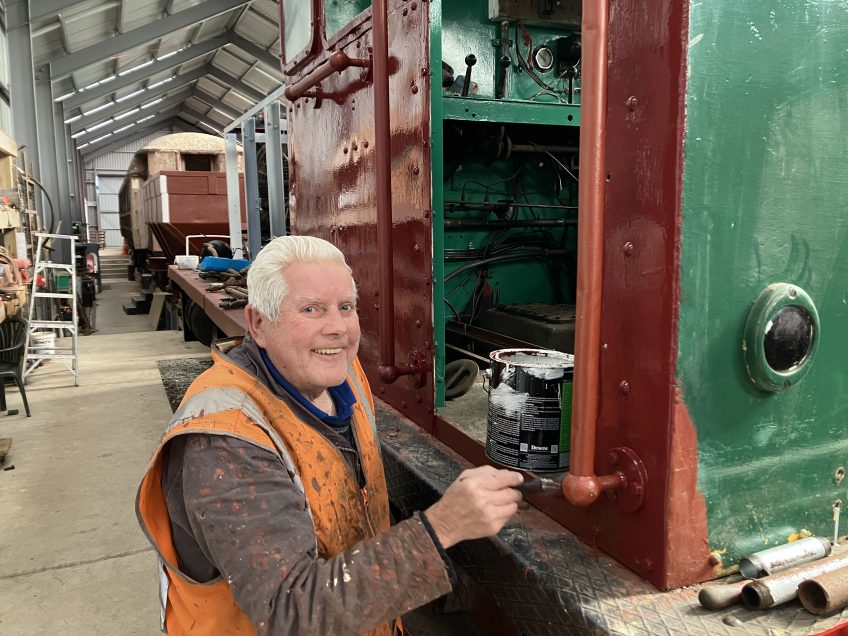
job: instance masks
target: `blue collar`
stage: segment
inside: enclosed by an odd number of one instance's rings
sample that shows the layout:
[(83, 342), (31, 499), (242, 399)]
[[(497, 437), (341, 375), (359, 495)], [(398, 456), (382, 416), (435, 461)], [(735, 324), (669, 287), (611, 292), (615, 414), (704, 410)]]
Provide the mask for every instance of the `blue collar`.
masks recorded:
[(310, 401), (305, 398), (298, 390), (285, 379), (272, 362), (264, 348), (258, 347), (263, 361), (275, 381), (289, 393), (296, 401), (326, 424), (336, 427), (347, 424), (353, 414), (353, 406), (356, 402), (356, 398), (347, 380), (337, 386), (328, 388), (328, 392), (335, 404), (337, 414), (332, 416), (318, 408)]

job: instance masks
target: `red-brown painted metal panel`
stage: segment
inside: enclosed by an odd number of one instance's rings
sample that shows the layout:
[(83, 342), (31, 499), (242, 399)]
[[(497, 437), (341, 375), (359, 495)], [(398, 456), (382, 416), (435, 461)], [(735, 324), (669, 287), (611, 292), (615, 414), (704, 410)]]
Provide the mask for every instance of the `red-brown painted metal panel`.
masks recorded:
[(619, 446), (628, 446), (642, 459), (648, 475), (645, 504), (634, 513), (621, 512), (613, 500), (600, 501), (593, 509), (592, 541), (662, 589), (691, 582), (696, 570), (709, 577), (707, 536), (685, 536), (685, 543), (702, 550), (700, 562), (692, 562), (693, 555), (676, 554), (669, 558), (667, 542), (694, 530), (705, 531), (705, 524), (668, 529), (667, 518), (679, 523), (699, 511), (695, 507), (681, 516), (675, 508), (692, 501), (681, 492), (671, 493), (669, 482), (694, 492), (694, 480), (671, 474), (671, 470), (696, 473), (696, 447), (681, 440), (687, 435), (682, 422), (675, 420), (675, 377), (677, 310), (679, 288), (678, 255), (683, 159), (685, 64), (688, 18), (685, 4), (671, 0), (628, 1), (611, 4), (607, 125), (608, 138), (603, 311), (601, 322), (600, 406), (596, 458), (598, 475), (611, 472), (610, 449)]
[[(299, 99), (289, 108), (290, 197), (293, 233), (320, 236), (343, 248), (359, 285), (362, 338), (360, 355), (375, 394), (427, 429), (432, 429), (433, 384), (431, 367), (425, 386), (416, 388), (414, 378), (403, 377), (390, 385), (383, 384), (375, 374), (379, 360), (378, 293), (373, 90), (365, 69), (350, 68), (323, 81), (318, 89), (320, 101), (313, 96)], [(396, 364), (409, 364), (412, 351), (424, 352), (429, 360), (433, 359), (431, 222), (430, 215), (431, 185), (430, 181), (428, 23), (427, 4), (391, 2), (389, 18), (391, 128)], [(340, 48), (350, 57), (367, 58), (372, 41), (369, 20), (355, 39), (346, 39)], [(293, 81), (306, 74), (318, 64), (309, 64)]]

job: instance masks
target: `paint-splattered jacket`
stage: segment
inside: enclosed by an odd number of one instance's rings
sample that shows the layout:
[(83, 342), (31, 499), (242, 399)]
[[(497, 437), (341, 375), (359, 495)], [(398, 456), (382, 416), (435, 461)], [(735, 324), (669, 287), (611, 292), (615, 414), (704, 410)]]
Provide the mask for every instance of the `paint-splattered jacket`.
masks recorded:
[(369, 632), (390, 634), (390, 619), (450, 591), (449, 572), (422, 518), (417, 515), (390, 528), (386, 486), (373, 419), (373, 407), (366, 379), (357, 362), (348, 377), (358, 397), (351, 424), (358, 451), (293, 400), (270, 376), (254, 343), (246, 342), (228, 353), (213, 350), (214, 366), (192, 384), (156, 452), (139, 491), (137, 509), (141, 525), (162, 559), (164, 619), (169, 633), (218, 634), (257, 632), (261, 634), (351, 634)]

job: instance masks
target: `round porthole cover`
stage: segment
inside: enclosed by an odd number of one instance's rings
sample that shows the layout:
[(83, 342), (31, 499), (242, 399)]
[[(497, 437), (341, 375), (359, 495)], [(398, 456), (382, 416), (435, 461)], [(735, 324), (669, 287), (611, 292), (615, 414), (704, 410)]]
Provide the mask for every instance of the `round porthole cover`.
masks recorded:
[(752, 382), (760, 389), (772, 392), (782, 391), (797, 382), (808, 372), (821, 336), (817, 309), (809, 295), (799, 286), (788, 283), (775, 283), (765, 288), (755, 300), (746, 322), (742, 346), (747, 370)]

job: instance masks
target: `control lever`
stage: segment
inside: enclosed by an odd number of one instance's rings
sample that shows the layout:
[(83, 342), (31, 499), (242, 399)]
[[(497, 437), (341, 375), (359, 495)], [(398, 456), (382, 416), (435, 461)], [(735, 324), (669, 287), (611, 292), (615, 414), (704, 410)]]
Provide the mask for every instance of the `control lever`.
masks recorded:
[(476, 55), (470, 54), (465, 57), (465, 62), (467, 66), (464, 78), (464, 81), (461, 93), (461, 97), (467, 97), (469, 93), (471, 82), (472, 68), (477, 63)]
[(511, 58), (509, 54), (511, 43), (509, 37), (509, 21), (501, 21), (501, 50), (502, 54), (499, 60), (500, 67), (498, 84), (496, 98), (505, 98), (507, 91), (507, 71), (511, 65)]

